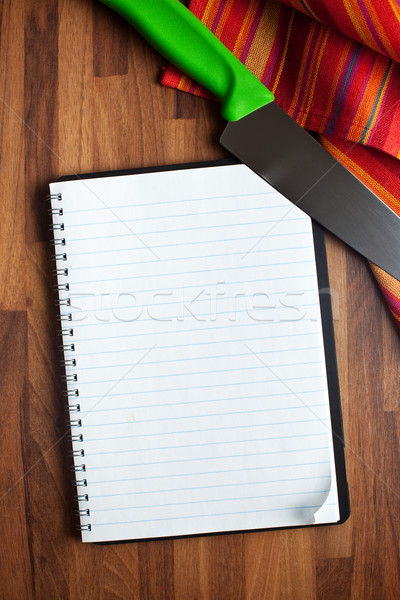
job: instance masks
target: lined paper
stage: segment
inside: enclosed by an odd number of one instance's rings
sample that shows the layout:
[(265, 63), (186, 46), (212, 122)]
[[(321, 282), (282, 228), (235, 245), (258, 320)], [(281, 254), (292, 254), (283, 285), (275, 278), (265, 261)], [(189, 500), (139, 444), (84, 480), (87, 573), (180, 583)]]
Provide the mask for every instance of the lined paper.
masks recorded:
[(91, 512), (80, 519), (92, 529), (81, 533), (83, 541), (109, 541), (335, 522), (339, 516), (327, 383), (311, 220), (242, 164), (53, 183), (52, 207), (63, 212), (53, 216), (57, 238), (66, 242), (56, 247), (59, 268), (69, 269), (67, 275), (59, 274), (59, 283), (70, 287), (59, 292), (65, 345), (66, 368), (71, 409), (72, 429), (74, 451), (84, 450), (84, 456), (75, 457), (75, 466), (85, 465), (85, 471), (76, 473), (82, 498), (79, 508)]

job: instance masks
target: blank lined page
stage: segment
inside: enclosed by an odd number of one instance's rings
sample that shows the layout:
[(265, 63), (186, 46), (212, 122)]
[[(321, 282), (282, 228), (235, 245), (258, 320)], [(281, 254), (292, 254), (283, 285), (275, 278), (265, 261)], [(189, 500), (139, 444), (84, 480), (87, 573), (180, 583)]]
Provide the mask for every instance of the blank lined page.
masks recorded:
[(77, 483), (80, 497), (81, 523), (91, 528), (82, 532), (83, 541), (110, 541), (336, 522), (339, 517), (329, 403), (311, 220), (244, 165), (230, 165), (51, 183), (53, 208), (63, 212), (53, 216), (56, 238), (66, 243), (57, 247), (59, 273), (60, 297)]

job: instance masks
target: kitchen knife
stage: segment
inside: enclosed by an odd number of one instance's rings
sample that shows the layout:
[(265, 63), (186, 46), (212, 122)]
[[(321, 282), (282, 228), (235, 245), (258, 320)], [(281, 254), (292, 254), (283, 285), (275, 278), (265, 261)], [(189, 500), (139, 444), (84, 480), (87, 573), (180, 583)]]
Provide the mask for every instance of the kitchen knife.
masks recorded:
[(221, 144), (307, 214), (394, 277), (400, 280), (400, 218), (331, 155), (275, 103), (273, 94), (218, 40), (215, 35), (178, 0), (101, 0), (130, 22), (162, 55), (210, 91), (222, 102), (222, 116), (229, 121), (220, 139)]

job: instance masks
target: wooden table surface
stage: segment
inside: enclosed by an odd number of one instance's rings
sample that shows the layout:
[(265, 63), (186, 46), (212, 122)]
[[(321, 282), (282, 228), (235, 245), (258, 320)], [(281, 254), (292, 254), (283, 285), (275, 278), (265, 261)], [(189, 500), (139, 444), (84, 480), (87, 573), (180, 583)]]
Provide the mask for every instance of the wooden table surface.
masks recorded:
[(82, 543), (74, 531), (72, 490), (65, 434), (67, 427), (63, 404), (51, 274), (46, 197), (49, 182), (67, 174), (214, 159), (226, 156), (217, 141), (223, 127), (218, 105), (158, 85), (158, 76), (163, 60), (118, 17), (99, 3), (91, 0), (1, 0), (0, 5), (0, 183), (1, 187), (0, 222), (0, 458), (0, 597), (7, 599), (103, 598), (261, 600), (399, 598), (400, 588), (399, 336), (365, 261), (330, 235), (327, 240), (344, 423), (348, 475), (352, 515), (345, 525), (102, 546)]

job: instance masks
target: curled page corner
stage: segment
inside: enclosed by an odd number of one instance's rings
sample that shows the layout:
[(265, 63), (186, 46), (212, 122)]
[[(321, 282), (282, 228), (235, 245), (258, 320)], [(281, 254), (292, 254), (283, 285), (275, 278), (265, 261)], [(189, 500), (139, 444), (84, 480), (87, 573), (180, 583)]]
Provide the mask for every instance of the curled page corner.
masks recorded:
[(335, 465), (332, 457), (332, 462), (327, 468), (326, 479), (327, 485), (325, 490), (321, 492), (317, 498), (313, 498), (316, 500), (316, 505), (313, 510), (311, 515), (311, 520), (305, 524), (319, 524), (329, 522), (334, 522), (339, 520), (340, 516), (338, 508), (338, 498), (336, 486)]
[(329, 485), (326, 487), (330, 489), (322, 490), (318, 496), (313, 498), (315, 505), (309, 508), (302, 509), (296, 517), (304, 523), (304, 525), (319, 524), (317, 523), (325, 522), (325, 519), (321, 519), (320, 515), (329, 499), (331, 496), (332, 491), (331, 486), (332, 478), (330, 474), (329, 479)]

